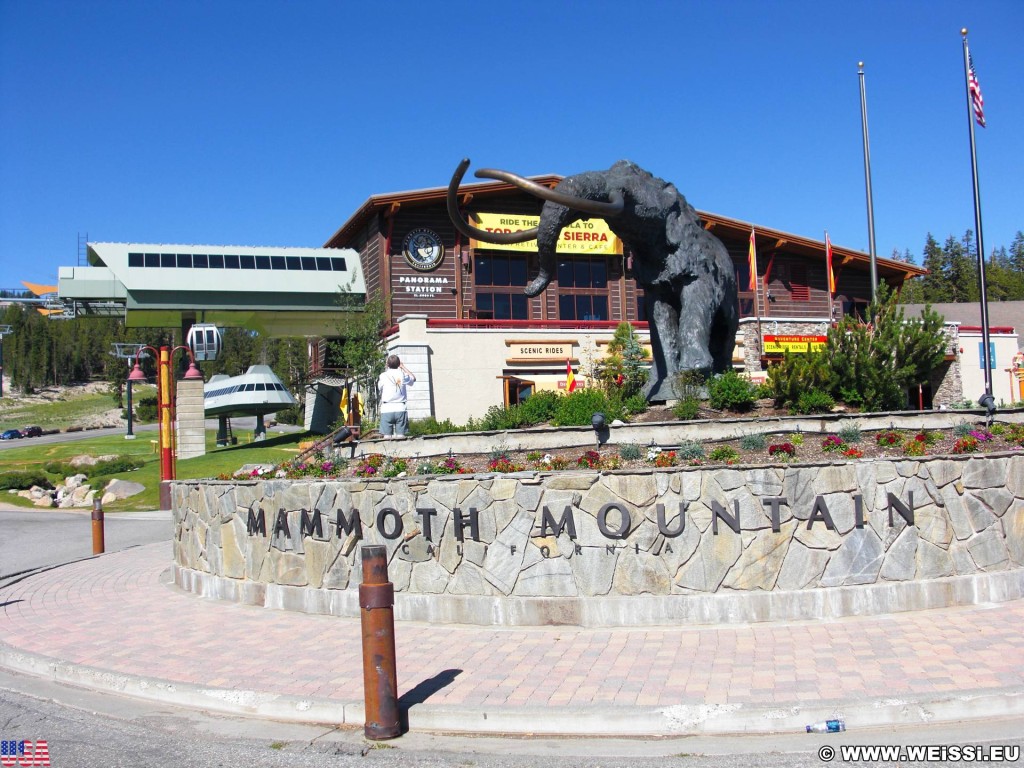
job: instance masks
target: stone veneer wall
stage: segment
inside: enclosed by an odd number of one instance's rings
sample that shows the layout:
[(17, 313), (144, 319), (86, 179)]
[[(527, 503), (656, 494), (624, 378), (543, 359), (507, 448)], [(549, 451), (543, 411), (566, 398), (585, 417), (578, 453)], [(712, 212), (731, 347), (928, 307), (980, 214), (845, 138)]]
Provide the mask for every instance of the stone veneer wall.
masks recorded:
[[(201, 594), (273, 607), (358, 616), (359, 543), (385, 544), (390, 554), (389, 576), (396, 588), (395, 616), (400, 619), (496, 624), (638, 625), (690, 621), (747, 621), (893, 611), (1024, 597), (1024, 454), (931, 458), (772, 466), (420, 477), (373, 481), (178, 481), (173, 485), (175, 579), (181, 587)], [(556, 524), (568, 509), (577, 536), (542, 529), (546, 510)], [(459, 515), (466, 525), (472, 510), (478, 511), (478, 541), (455, 536)], [(358, 510), (363, 537), (336, 525), (338, 509), (350, 520)], [(250, 533), (248, 526), (263, 512), (267, 532)], [(622, 509), (628, 514), (628, 533), (616, 539)], [(914, 512), (910, 526), (890, 495)], [(773, 531), (772, 504), (778, 509), (778, 531)], [(730, 525), (736, 514), (739, 533)]]

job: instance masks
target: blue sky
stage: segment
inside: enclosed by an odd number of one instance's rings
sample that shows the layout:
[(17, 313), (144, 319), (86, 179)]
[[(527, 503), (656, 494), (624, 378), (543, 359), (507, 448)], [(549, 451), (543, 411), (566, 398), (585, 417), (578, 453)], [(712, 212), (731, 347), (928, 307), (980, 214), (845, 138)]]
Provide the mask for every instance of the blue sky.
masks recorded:
[(941, 241), (975, 227), (960, 28), (966, 26), (986, 105), (987, 129), (977, 129), (985, 249), (1009, 244), (1024, 224), (1020, 188), (1024, 175), (1024, 1), (820, 2), (743, 0), (540, 2), (352, 2), (0, 0), (0, 288), (20, 287), (19, 281), (55, 282), (58, 266), (76, 264), (78, 234), (100, 241), (319, 247), (372, 194), (446, 185), (460, 158), (529, 175), (601, 169), (624, 157), (673, 182), (696, 208), (818, 239), (827, 228), (834, 244), (868, 250), (857, 61), (865, 61), (877, 252), (882, 257), (908, 248), (918, 261), (928, 231)]

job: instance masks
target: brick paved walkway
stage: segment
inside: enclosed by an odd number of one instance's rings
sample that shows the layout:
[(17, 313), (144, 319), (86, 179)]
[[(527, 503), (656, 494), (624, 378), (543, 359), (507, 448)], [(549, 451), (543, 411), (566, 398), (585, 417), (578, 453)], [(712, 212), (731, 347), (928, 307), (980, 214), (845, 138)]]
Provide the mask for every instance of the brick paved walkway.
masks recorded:
[[(959, 695), (1024, 697), (1024, 600), (1010, 603), (828, 621), (643, 629), (489, 628), (401, 623), (396, 628), (400, 694), (436, 677), (452, 679), (426, 699), (430, 705), (457, 710), (528, 711), (539, 717), (601, 707), (611, 714), (647, 707), (807, 708), (820, 701), (850, 705), (906, 698), (925, 700)], [(343, 703), (363, 701), (359, 620), (285, 612), (208, 600), (181, 592), (159, 578), (170, 562), (170, 545), (158, 543), (45, 571), (0, 590), (0, 647), (105, 671), (218, 689), (264, 692)]]

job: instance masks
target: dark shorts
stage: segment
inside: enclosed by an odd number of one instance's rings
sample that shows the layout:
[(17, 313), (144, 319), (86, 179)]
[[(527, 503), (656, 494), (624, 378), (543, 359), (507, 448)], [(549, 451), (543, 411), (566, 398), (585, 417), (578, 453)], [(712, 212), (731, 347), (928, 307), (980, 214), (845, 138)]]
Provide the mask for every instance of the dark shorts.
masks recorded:
[(398, 412), (385, 412), (380, 414), (380, 433), (385, 436), (396, 435), (406, 435), (408, 431), (408, 411), (400, 411)]

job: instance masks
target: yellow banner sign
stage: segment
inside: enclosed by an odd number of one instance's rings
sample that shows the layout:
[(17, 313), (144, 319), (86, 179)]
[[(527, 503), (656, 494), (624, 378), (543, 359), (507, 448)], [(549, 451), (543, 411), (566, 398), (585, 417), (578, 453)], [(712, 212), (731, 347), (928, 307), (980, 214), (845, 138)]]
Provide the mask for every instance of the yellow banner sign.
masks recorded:
[[(605, 255), (622, 254), (622, 244), (603, 219), (593, 218), (572, 223), (562, 230), (556, 249), (556, 253)], [(477, 227), (486, 231), (498, 233), (511, 233), (523, 231), (535, 227), (539, 224), (540, 217), (528, 215), (489, 213), (471, 213), (471, 222)], [(537, 240), (513, 244), (496, 244), (473, 240), (472, 244), (474, 248), (521, 251), (537, 251)]]
[(763, 351), (767, 354), (781, 354), (786, 352), (795, 353), (805, 353), (821, 349), (827, 344), (827, 336), (803, 335), (766, 335), (764, 337)]

